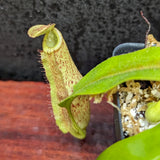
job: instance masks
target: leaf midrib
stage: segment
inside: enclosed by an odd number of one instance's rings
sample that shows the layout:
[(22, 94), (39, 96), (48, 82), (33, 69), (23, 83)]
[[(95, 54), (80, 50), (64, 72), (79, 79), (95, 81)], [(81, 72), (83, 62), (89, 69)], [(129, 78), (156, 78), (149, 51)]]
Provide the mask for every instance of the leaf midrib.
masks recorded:
[[(155, 65), (157, 66), (150, 66), (146, 67), (148, 66), (138, 69), (139, 67), (133, 69), (129, 69), (124, 71), (122, 71), (116, 74), (111, 74), (107, 76), (104, 76), (97, 80), (92, 81), (91, 83), (82, 84), (82, 85), (85, 87), (80, 88), (82, 86), (78, 87), (79, 88), (81, 89), (77, 89), (79, 90), (76, 89), (78, 88), (75, 89), (78, 91), (75, 92), (74, 95), (78, 95), (75, 93), (78, 93), (86, 87), (86, 85), (87, 84), (87, 86), (90, 86), (95, 83), (102, 80), (108, 79), (114, 77), (118, 75), (124, 75), (128, 73), (128, 74), (132, 72), (132, 73), (137, 71), (137, 72), (145, 70), (149, 70), (148, 71), (152, 69), (160, 69), (160, 65)], [(125, 82), (125, 79), (124, 80)]]

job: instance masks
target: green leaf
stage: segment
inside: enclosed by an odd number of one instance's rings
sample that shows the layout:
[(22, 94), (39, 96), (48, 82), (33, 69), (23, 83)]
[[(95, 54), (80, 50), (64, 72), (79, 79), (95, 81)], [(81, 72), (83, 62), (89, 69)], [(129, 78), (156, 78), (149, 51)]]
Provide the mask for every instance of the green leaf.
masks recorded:
[(151, 102), (147, 104), (148, 107), (145, 113), (145, 118), (151, 123), (157, 122), (160, 121), (160, 101), (156, 102)]
[(155, 127), (151, 129), (149, 129), (136, 135), (125, 139), (117, 142), (112, 145), (100, 154), (100, 156), (96, 159), (99, 160), (160, 160), (160, 137), (159, 139), (160, 131), (160, 124)]
[(160, 81), (160, 47), (149, 47), (151, 48), (147, 48), (130, 53), (112, 57), (104, 61), (98, 65), (94, 68), (79, 81), (74, 87), (73, 93), (59, 104), (62, 108), (63, 107), (69, 108), (74, 98), (80, 95), (95, 95), (107, 92), (107, 91), (124, 82), (130, 80), (153, 80)]

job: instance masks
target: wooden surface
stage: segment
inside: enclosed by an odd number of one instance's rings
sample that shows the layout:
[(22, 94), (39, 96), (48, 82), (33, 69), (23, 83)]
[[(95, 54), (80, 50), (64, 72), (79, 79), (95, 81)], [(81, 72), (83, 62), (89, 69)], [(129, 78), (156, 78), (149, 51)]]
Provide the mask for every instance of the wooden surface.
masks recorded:
[(49, 85), (42, 82), (26, 82), (4, 81), (0, 81), (0, 159), (3, 160), (67, 160), (95, 160), (98, 155), (108, 146), (115, 142), (114, 128), (113, 121), (113, 108), (103, 101), (100, 105), (91, 104), (91, 117), (89, 125), (87, 129), (87, 136), (84, 140), (80, 140), (76, 139), (69, 134), (65, 134), (61, 133), (55, 123), (50, 103), (49, 90)]

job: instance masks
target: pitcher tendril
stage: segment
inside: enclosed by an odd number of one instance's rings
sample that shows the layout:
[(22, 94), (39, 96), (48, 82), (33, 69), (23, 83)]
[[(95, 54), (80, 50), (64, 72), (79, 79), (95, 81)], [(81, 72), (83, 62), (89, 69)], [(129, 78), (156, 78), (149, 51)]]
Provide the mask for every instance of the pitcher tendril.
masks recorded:
[(142, 17), (148, 25), (148, 29), (146, 33), (145, 40), (145, 46), (147, 46), (147, 41), (149, 33), (151, 29), (151, 25), (147, 18), (144, 16), (142, 11), (140, 11), (140, 13)]

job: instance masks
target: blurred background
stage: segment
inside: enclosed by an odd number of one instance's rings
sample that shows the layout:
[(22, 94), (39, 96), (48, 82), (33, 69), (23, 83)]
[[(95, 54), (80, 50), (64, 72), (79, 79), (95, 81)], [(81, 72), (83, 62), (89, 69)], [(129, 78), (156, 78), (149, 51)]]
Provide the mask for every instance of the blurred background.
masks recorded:
[(158, 0), (150, 1), (152, 0), (97, 0), (99, 1), (91, 0), (29, 0), (0, 0), (0, 80), (15, 80), (44, 81), (44, 76), (42, 72), (41, 64), (38, 61), (40, 57), (36, 49), (41, 49), (42, 37), (35, 39), (28, 38), (27, 31), (31, 26), (38, 24), (43, 24), (56, 23), (56, 27), (61, 31), (67, 44), (71, 54), (80, 72), (84, 75), (95, 66), (99, 63), (111, 56), (113, 50), (118, 44), (126, 42), (145, 42), (145, 34), (148, 26), (139, 14), (141, 9), (146, 17), (147, 17), (151, 24), (151, 33), (155, 36), (157, 40), (160, 40), (160, 1)]

